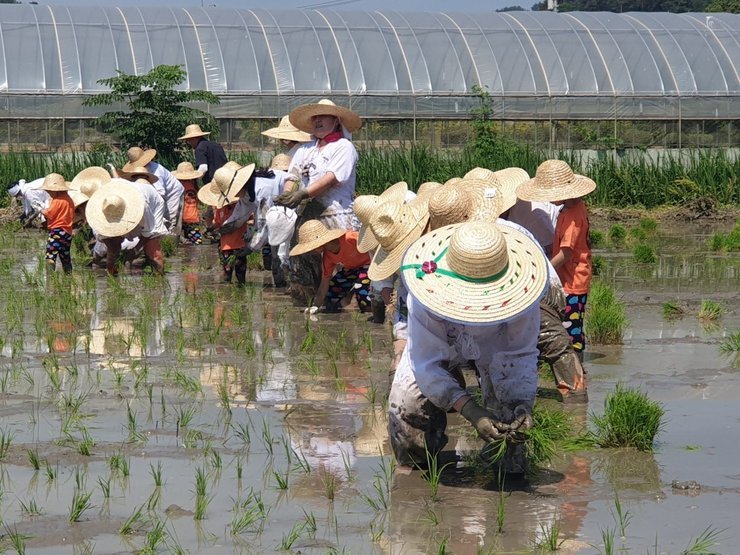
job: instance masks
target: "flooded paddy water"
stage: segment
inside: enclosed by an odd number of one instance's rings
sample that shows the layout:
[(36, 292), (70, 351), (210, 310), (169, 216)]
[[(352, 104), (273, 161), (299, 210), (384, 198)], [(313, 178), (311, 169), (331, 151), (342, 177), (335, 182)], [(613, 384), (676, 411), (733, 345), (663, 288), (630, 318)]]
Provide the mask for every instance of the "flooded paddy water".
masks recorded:
[[(8, 235), (0, 260), (0, 305), (5, 316), (0, 324), (0, 513), (4, 527), (1, 546), (10, 552), (49, 553), (266, 553), (284, 551), (299, 553), (470, 553), (533, 552), (546, 530), (559, 523), (562, 553), (606, 553), (608, 540), (633, 552), (680, 553), (707, 528), (720, 532), (713, 552), (740, 553), (740, 416), (740, 368), (718, 348), (724, 336), (740, 327), (740, 256), (707, 253), (708, 229), (692, 235), (677, 229), (659, 232), (657, 264), (636, 265), (628, 249), (603, 249), (602, 279), (614, 285), (626, 305), (630, 322), (623, 345), (587, 347), (590, 405), (565, 407), (580, 423), (602, 410), (604, 398), (619, 382), (641, 388), (666, 408), (666, 421), (653, 453), (603, 449), (561, 454), (526, 483), (506, 483), (500, 492), (496, 480), (453, 465), (444, 470), (436, 501), (419, 473), (394, 470), (386, 432), (385, 407), (391, 351), (389, 326), (371, 325), (357, 311), (308, 319), (283, 293), (268, 288), (269, 274), (252, 271), (246, 289), (221, 284), (215, 246), (178, 249), (163, 280), (128, 270), (116, 281), (99, 270), (76, 268), (73, 277), (45, 276), (42, 255), (45, 236), (35, 233)], [(473, 448), (466, 426), (452, 414), (448, 449), (464, 452)], [(704, 326), (695, 316), (702, 298), (720, 301), (726, 310), (714, 326)], [(687, 307), (685, 317), (669, 321), (662, 318), (662, 302), (678, 299)], [(617, 496), (623, 512), (624, 538), (615, 504)]]

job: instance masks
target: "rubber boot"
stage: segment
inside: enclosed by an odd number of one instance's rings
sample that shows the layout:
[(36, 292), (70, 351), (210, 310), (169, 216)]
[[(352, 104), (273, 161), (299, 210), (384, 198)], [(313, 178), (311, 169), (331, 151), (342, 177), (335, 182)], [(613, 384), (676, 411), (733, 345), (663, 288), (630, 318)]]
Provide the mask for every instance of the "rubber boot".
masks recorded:
[(385, 318), (386, 308), (384, 302), (380, 299), (371, 299), (371, 308), (372, 316), (370, 322), (377, 324), (382, 324), (385, 322)]
[(583, 367), (578, 357), (576, 352), (571, 350), (567, 352), (551, 364), (558, 390), (561, 394), (563, 402), (587, 402), (588, 399)]

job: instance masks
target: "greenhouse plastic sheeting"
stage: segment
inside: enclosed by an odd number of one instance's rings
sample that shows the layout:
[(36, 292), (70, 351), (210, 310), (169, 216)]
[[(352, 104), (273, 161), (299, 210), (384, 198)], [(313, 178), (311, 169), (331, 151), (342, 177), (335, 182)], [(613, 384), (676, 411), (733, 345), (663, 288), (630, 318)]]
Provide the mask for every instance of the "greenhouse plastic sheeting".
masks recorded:
[[(497, 117), (513, 119), (602, 118), (740, 118), (740, 15), (707, 14), (552, 12), (408, 13), (389, 11), (276, 10), (254, 9), (137, 7), (76, 7), (2, 4), (0, 8), (0, 117), (89, 117), (98, 113), (80, 106), (86, 96), (107, 90), (96, 81), (114, 75), (116, 69), (131, 74), (143, 74), (159, 64), (180, 64), (188, 71), (184, 89), (212, 91), (227, 102), (209, 109), (219, 117), (277, 117), (301, 103), (326, 96), (351, 107), (367, 117), (398, 118), (466, 118), (477, 102), (470, 89), (479, 84), (494, 97)], [(49, 96), (73, 96), (53, 101)]]

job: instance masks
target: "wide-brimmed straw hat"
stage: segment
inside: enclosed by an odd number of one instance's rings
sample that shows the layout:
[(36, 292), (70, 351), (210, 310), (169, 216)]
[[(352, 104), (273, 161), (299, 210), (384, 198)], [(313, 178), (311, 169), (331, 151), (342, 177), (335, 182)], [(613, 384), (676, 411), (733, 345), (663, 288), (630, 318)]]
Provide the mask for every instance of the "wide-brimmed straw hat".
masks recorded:
[(473, 205), (469, 217), (470, 220), (482, 220), (494, 222), (503, 211), (503, 195), (495, 180), (489, 179), (464, 178), (455, 184), (455, 186), (463, 189), (471, 195), (473, 199)]
[(506, 322), (536, 304), (545, 292), (548, 280), (548, 262), (538, 244), (526, 234), (508, 225), (482, 221), (475, 221), (443, 227), (423, 236), (411, 245), (404, 256), (401, 268), (401, 275), (409, 293), (421, 304), (439, 317), (455, 322), (471, 325), (481, 325)]
[(432, 229), (436, 229), (448, 225), (460, 223), (469, 220), (474, 208), (474, 199), (472, 194), (464, 189), (458, 186), (457, 182), (452, 184), (446, 184), (436, 190), (429, 199), (428, 204), (428, 209), (430, 216), (430, 224)]
[(187, 161), (184, 161), (179, 163), (175, 171), (171, 172), (174, 177), (179, 180), (191, 180), (200, 179), (206, 173), (195, 169), (191, 162)]
[(90, 198), (85, 209), (85, 216), (91, 228), (104, 237), (119, 237), (127, 234), (138, 226), (144, 214), (145, 206), (144, 196), (130, 182), (120, 178), (114, 178), (105, 185), (99, 188)]
[(546, 160), (538, 166), (535, 177), (524, 182), (517, 190), (518, 197), (523, 200), (547, 202), (560, 201), (585, 196), (596, 188), (595, 182), (586, 176), (575, 174), (567, 163), (561, 160)]
[(261, 134), (271, 138), (288, 140), (303, 143), (311, 140), (310, 134), (297, 128), (290, 122), (289, 115), (286, 115), (281, 118), (279, 125), (264, 131)]
[(331, 115), (339, 118), (343, 126), (352, 134), (362, 126), (362, 120), (356, 113), (346, 108), (337, 105), (329, 99), (323, 99), (316, 103), (303, 105), (296, 108), (289, 114), (289, 121), (298, 129), (308, 133), (313, 133), (313, 128), (312, 117), (319, 115)]
[(286, 154), (283, 153), (275, 155), (272, 160), (270, 165), (270, 169), (275, 169), (285, 171), (289, 169), (292, 160), (290, 156)]
[(50, 173), (45, 177), (43, 182), (40, 188), (46, 191), (70, 191), (70, 183), (65, 180), (63, 176), (57, 173)]
[(343, 229), (328, 229), (323, 223), (315, 219), (307, 221), (301, 225), (298, 231), (298, 244), (292, 248), (289, 254), (291, 256), (296, 256), (310, 252), (317, 248), (322, 246), (329, 242), (342, 236), (347, 232)]
[(124, 170), (119, 173), (119, 177), (127, 179), (131, 181), (136, 181), (139, 179), (143, 179), (147, 181), (151, 184), (155, 183), (160, 179), (155, 175), (149, 172), (145, 166), (134, 166), (128, 171)]
[(376, 248), (378, 244), (370, 229), (368, 224), (376, 209), (380, 204), (390, 201), (399, 202), (403, 202), (408, 189), (408, 184), (402, 181), (394, 184), (386, 189), (379, 195), (363, 195), (359, 196), (354, 200), (353, 207), (355, 214), (362, 225), (361, 226), (358, 236), (357, 250), (363, 254)]
[(103, 185), (112, 180), (110, 173), (104, 168), (97, 166), (92, 166), (81, 171), (71, 180), (69, 194), (73, 201), (76, 207), (88, 201), (91, 196)]
[(283, 206), (273, 205), (266, 211), (265, 221), (268, 232), (268, 242), (270, 245), (277, 246), (291, 239), (295, 230), (295, 224), (297, 220), (297, 214), (295, 210)]
[(214, 172), (213, 180), (198, 191), (198, 197), (204, 204), (221, 208), (227, 205), (235, 203), (239, 200), (238, 194), (243, 188), (250, 178), (255, 168), (255, 164), (250, 164), (243, 167), (234, 162), (229, 162)]
[(178, 140), (183, 140), (210, 135), (210, 132), (203, 132), (199, 124), (191, 124), (186, 126), (185, 133), (183, 136), (178, 137)]
[(368, 224), (379, 244), (368, 270), (368, 277), (374, 281), (384, 280), (398, 271), (403, 255), (408, 247), (422, 235), (429, 219), (429, 212), (423, 208), (397, 202), (385, 202), (379, 206)]
[(128, 149), (127, 154), (128, 161), (122, 168), (123, 172), (131, 172), (136, 167), (147, 166), (156, 156), (158, 152), (154, 149), (147, 149), (145, 150), (137, 146), (138, 147), (132, 147)]

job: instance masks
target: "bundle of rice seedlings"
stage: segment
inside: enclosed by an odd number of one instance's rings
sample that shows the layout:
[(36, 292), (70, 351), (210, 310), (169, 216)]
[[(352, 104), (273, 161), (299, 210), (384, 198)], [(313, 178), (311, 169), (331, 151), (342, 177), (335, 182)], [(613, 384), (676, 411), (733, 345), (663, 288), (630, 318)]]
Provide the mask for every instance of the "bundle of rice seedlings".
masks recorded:
[(586, 313), (585, 331), (590, 342), (597, 344), (618, 344), (622, 342), (624, 332), (629, 322), (626, 316), (625, 304), (618, 300), (612, 287), (599, 280), (594, 280), (591, 285)]
[(652, 451), (654, 439), (663, 427), (663, 419), (665, 412), (661, 404), (648, 398), (644, 392), (618, 384), (613, 392), (606, 396), (604, 403), (604, 414), (600, 416), (593, 415), (592, 420), (596, 429), (594, 433), (596, 441), (600, 447), (633, 447), (641, 451)]

